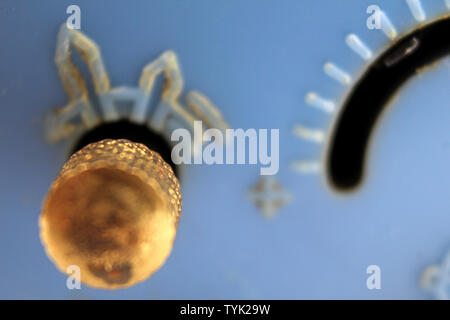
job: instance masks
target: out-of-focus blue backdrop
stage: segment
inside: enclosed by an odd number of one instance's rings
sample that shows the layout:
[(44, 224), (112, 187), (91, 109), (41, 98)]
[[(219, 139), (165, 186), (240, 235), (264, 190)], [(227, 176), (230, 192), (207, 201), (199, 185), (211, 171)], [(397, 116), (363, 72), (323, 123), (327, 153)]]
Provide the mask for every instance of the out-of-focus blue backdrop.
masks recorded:
[[(400, 33), (416, 25), (405, 1), (327, 0), (242, 0), (26, 1), (1, 0), (0, 9), (0, 298), (38, 298), (79, 299), (120, 298), (164, 299), (173, 298), (249, 299), (352, 298), (364, 299), (395, 298), (427, 298), (418, 286), (420, 274), (427, 265), (440, 262), (450, 243), (450, 129), (450, 67), (446, 60), (412, 80), (400, 92), (376, 129), (370, 149), (367, 180), (359, 191), (349, 196), (337, 195), (328, 189), (322, 176), (296, 174), (287, 167), (291, 160), (320, 157), (324, 148), (298, 140), (291, 133), (292, 124), (299, 123), (327, 129), (333, 118), (304, 104), (304, 94), (311, 89), (340, 101), (347, 90), (324, 75), (322, 65), (331, 59), (357, 78), (365, 63), (347, 47), (344, 40), (349, 32), (357, 33), (376, 53), (385, 48), (389, 40), (379, 31), (366, 28), (366, 6), (377, 3), (386, 11)], [(167, 49), (173, 49), (178, 55), (185, 81), (185, 91), (197, 89), (206, 94), (220, 109), (233, 128), (280, 128), (280, 171), (277, 178), (295, 197), (273, 220), (264, 220), (245, 196), (246, 189), (257, 181), (259, 170), (256, 166), (193, 166), (185, 168), (182, 183), (184, 206), (174, 250), (162, 269), (146, 281), (126, 290), (109, 291), (89, 289), (66, 290), (66, 276), (58, 271), (45, 254), (38, 235), (38, 217), (40, 206), (48, 188), (67, 156), (62, 144), (48, 145), (43, 138), (43, 115), (51, 108), (65, 105), (68, 98), (61, 85), (54, 62), (56, 38), (59, 27), (67, 18), (66, 9), (71, 3), (81, 6), (81, 30), (98, 43), (113, 86), (136, 85), (143, 66)], [(382, 290), (368, 290), (366, 268), (373, 263), (381, 267)], [(429, 19), (447, 12), (443, 0), (423, 1)]]

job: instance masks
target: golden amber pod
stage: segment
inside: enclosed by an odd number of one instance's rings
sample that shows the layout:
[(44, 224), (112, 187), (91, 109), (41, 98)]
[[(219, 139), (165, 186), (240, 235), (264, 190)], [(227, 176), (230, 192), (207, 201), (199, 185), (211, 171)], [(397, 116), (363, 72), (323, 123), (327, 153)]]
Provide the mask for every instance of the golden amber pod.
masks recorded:
[(108, 139), (87, 145), (72, 156), (64, 165), (51, 187), (43, 204), (40, 219), (40, 230), (41, 240), (49, 256), (64, 274), (68, 267), (74, 265), (79, 266), (81, 282), (89, 286), (112, 289), (130, 286), (144, 280), (161, 267), (171, 252), (176, 233), (181, 210), (181, 195), (178, 181), (171, 168), (160, 156), (143, 145), (126, 140), (112, 140)]

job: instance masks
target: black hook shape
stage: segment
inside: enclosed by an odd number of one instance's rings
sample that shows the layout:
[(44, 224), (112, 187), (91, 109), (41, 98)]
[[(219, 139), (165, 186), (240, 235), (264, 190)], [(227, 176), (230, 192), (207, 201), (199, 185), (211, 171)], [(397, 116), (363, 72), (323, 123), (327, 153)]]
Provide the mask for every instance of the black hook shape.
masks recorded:
[(339, 191), (350, 191), (360, 186), (364, 175), (367, 150), (370, 137), (375, 125), (383, 111), (388, 107), (390, 100), (403, 84), (426, 67), (446, 55), (450, 54), (450, 40), (446, 40), (450, 32), (450, 17), (446, 16), (422, 26), (401, 37), (369, 65), (367, 69), (355, 85), (345, 101), (335, 123), (328, 147), (326, 158), (326, 164), (327, 178), (330, 184)]

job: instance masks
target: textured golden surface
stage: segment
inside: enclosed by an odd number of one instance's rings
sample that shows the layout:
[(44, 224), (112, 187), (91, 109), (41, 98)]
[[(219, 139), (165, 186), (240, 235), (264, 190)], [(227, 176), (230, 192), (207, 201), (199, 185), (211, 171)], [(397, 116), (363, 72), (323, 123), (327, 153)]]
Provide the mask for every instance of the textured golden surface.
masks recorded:
[(40, 219), (41, 239), (49, 256), (63, 273), (69, 265), (79, 265), (81, 272), (81, 281), (90, 286), (110, 289), (130, 286), (144, 280), (162, 266), (171, 251), (181, 211), (181, 196), (178, 182), (171, 168), (160, 156), (143, 145), (126, 140), (105, 140), (88, 145), (73, 155), (65, 164), (51, 187), (43, 204)]

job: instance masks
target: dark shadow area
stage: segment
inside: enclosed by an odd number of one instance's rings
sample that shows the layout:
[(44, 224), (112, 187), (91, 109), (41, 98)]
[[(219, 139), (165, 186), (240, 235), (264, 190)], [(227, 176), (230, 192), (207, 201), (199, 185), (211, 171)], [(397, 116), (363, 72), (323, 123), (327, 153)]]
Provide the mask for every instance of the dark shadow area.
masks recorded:
[(88, 131), (83, 135), (80, 138), (76, 143), (71, 153), (72, 154), (89, 144), (95, 142), (105, 139), (127, 139), (131, 141), (144, 144), (153, 151), (158, 152), (161, 156), (172, 168), (177, 177), (179, 173), (178, 166), (173, 163), (171, 159), (171, 147), (168, 141), (163, 137), (157, 133), (153, 132), (149, 127), (144, 124), (142, 125), (132, 123), (126, 120), (122, 120), (115, 122), (106, 122)]

